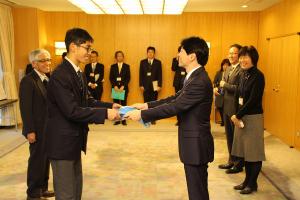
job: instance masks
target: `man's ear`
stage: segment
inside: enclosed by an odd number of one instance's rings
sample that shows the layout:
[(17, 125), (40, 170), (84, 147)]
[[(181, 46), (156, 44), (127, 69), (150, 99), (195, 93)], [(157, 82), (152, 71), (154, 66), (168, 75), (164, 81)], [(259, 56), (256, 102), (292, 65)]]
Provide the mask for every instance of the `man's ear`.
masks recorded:
[(70, 52), (74, 52), (74, 51), (77, 46), (74, 42), (71, 42), (69, 46), (69, 50)]
[(192, 61), (197, 60), (196, 55), (195, 53), (191, 53), (190, 55), (189, 53), (190, 60)]

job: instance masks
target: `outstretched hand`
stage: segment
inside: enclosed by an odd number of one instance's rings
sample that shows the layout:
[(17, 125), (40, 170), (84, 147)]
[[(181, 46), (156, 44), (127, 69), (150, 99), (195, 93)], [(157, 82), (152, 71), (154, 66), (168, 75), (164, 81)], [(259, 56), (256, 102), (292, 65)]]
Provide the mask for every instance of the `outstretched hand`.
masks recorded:
[(148, 104), (146, 103), (136, 103), (130, 106), (136, 108), (138, 109), (141, 110), (147, 110), (148, 108)]
[(125, 116), (124, 117), (124, 118), (129, 119), (135, 121), (140, 121), (141, 119), (141, 110), (135, 110), (127, 112)]

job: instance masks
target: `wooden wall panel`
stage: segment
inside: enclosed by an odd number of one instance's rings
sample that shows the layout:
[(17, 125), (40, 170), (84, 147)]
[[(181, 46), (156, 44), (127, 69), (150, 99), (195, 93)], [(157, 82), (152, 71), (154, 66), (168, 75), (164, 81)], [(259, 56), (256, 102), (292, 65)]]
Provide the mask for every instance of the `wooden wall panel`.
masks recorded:
[[(259, 22), (258, 48), (260, 55), (259, 66), (265, 74), (266, 80), (266, 87), (264, 100), (265, 114), (265, 128), (279, 137), (290, 146), (295, 146), (295, 125), (291, 125), (291, 123), (295, 123), (296, 117), (293, 111), (296, 109), (295, 104), (299, 104), (299, 100), (297, 100), (298, 79), (297, 75), (299, 67), (299, 61), (297, 65), (295, 59), (299, 59), (299, 55), (294, 53), (300, 50), (295, 41), (289, 41), (289, 37), (283, 37), (279, 39), (275, 39), (280, 44), (274, 46), (270, 45), (270, 41), (265, 40), (268, 37), (275, 37), (300, 31), (300, 1), (296, 0), (282, 0), (281, 2), (268, 9), (265, 10), (260, 13)], [(274, 99), (274, 92), (271, 90), (279, 84), (280, 86), (280, 92), (282, 95), (278, 99)], [(296, 148), (300, 148), (300, 144), (296, 144)], [(281, 105), (288, 104), (288, 108)], [(282, 118), (281, 122), (277, 121)], [(293, 38), (297, 36), (289, 36)]]
[[(157, 50), (156, 57), (162, 61), (163, 67), (163, 88), (159, 95), (160, 99), (175, 93), (172, 84), (174, 74), (171, 70), (171, 59), (177, 55), (177, 48), (183, 38), (194, 35), (202, 37), (211, 43), (211, 48), (209, 61), (206, 68), (212, 80), (218, 68), (223, 57), (227, 57), (228, 45), (236, 42), (257, 45), (257, 39), (258, 23), (259, 16), (257, 12), (234, 13), (185, 13), (179, 16), (143, 15), (126, 16), (122, 15), (117, 16), (113, 15), (87, 15), (83, 13), (73, 12), (45, 12), (39, 11), (36, 18), (38, 26), (36, 29), (38, 35), (36, 44), (49, 50), (53, 58), (52, 68), (61, 62), (61, 56), (54, 56), (54, 41), (64, 41), (65, 31), (73, 27), (81, 27), (88, 30), (95, 40), (93, 47), (100, 52), (99, 61), (105, 65), (105, 79), (103, 100), (110, 101), (110, 91), (109, 72), (110, 66), (114, 62), (114, 52), (117, 50), (123, 50), (125, 54), (125, 60), (131, 67), (132, 76), (130, 84), (130, 90), (128, 102), (130, 104), (136, 101), (142, 101), (142, 96), (138, 86), (138, 73), (140, 60), (146, 57), (146, 48), (150, 45), (155, 46)], [(15, 37), (22, 38), (21, 33), (17, 33)], [(26, 47), (29, 49), (23, 50), (27, 53), (33, 47)], [(37, 12), (36, 10), (27, 10), (27, 12)], [(15, 15), (21, 17), (16, 11)], [(28, 32), (30, 30), (23, 30)], [(16, 60), (19, 59), (17, 55)], [(46, 44), (43, 43), (47, 40)]]

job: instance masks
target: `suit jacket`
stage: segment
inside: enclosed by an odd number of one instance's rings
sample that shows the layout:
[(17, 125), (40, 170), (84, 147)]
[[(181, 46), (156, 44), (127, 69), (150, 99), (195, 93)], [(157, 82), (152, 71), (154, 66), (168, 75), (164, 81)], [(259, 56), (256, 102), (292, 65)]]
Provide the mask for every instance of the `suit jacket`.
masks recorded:
[(204, 67), (202, 67), (192, 73), (182, 89), (173, 96), (161, 100), (150, 102), (148, 104), (149, 110), (141, 110), (141, 115), (144, 122), (148, 122), (177, 115), (178, 119), (179, 154), (181, 161), (186, 164), (196, 165), (205, 164), (214, 160), (214, 144), (210, 126), (210, 116), (213, 97), (212, 88), (212, 84)]
[[(102, 81), (104, 77), (104, 65), (99, 63), (97, 63), (95, 69), (93, 73), (92, 64), (90, 63), (86, 65), (84, 71), (86, 77), (87, 83), (97, 83), (98, 87), (103, 87), (103, 85)], [(96, 75), (98, 76), (99, 74), (99, 77), (96, 81), (95, 79)]]
[[(124, 63), (123, 64), (120, 72), (119, 74), (118, 63), (111, 65), (110, 72), (110, 81), (113, 89), (116, 85), (117, 86), (120, 88), (123, 85), (126, 92), (126, 93), (130, 92), (128, 90), (128, 86), (130, 79), (130, 66), (128, 64)], [(118, 81), (117, 78), (121, 78), (121, 81)]]
[[(141, 87), (143, 86), (146, 92), (147, 91), (153, 91), (153, 86), (152, 82), (154, 81), (158, 81), (158, 86), (161, 87), (162, 87), (162, 68), (161, 61), (157, 59), (153, 59), (153, 62), (151, 66), (148, 62), (148, 59), (143, 59), (145, 60), (141, 60), (140, 64), (139, 77), (139, 86)], [(151, 76), (146, 75), (151, 72)]]
[(103, 123), (107, 115), (107, 108), (112, 108), (112, 103), (105, 103), (94, 99), (88, 91), (85, 76), (83, 76), (83, 87), (81, 91), (79, 78), (70, 62), (65, 59), (54, 71), (49, 81), (47, 89), (48, 93), (48, 119), (46, 124), (47, 146), (47, 154), (50, 159), (69, 160), (74, 160), (80, 158), (81, 154), (81, 150), (86, 152), (88, 130), (88, 123), (97, 123), (95, 124)]
[[(216, 86), (219, 90), (220, 92), (220, 86), (219, 88), (220, 83), (221, 79), (222, 81), (223, 71), (218, 71), (215, 76), (214, 79), (213, 83), (215, 88)], [(218, 108), (223, 108), (223, 104), (224, 100), (222, 99), (224, 99), (223, 94), (219, 95), (216, 95), (215, 98), (215, 106)]]
[(184, 80), (186, 76), (186, 72), (185, 68), (181, 67), (179, 67), (178, 62), (179, 61), (175, 58), (173, 58), (172, 63), (172, 71), (176, 72), (175, 73), (173, 82), (173, 86), (176, 88), (181, 88), (183, 85)]
[(229, 116), (236, 114), (238, 107), (238, 100), (237, 95), (238, 91), (237, 91), (240, 80), (240, 78), (242, 71), (242, 70), (239, 64), (233, 71), (232, 66), (226, 68), (225, 72), (224, 73), (223, 79), (226, 83), (224, 85), (223, 89), (224, 93), (224, 97), (223, 112)]
[(46, 102), (47, 96), (47, 91), (38, 74), (33, 70), (21, 80), (19, 91), (21, 118), (22, 116), (23, 126), (22, 134), (27, 138), (27, 133), (35, 132), (37, 141), (44, 137), (44, 133), (45, 123), (47, 115), (47, 106)]

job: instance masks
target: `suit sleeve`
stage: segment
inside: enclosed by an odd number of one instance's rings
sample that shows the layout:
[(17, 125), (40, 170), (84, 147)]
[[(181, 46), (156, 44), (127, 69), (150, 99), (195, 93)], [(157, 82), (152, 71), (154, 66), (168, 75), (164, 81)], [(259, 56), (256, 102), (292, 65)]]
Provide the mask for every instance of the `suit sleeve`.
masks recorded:
[(104, 123), (105, 119), (107, 115), (107, 108), (80, 107), (75, 98), (74, 92), (70, 80), (56, 76), (52, 76), (48, 85), (48, 93), (51, 98), (54, 98), (57, 105), (64, 116), (71, 121), (87, 123), (94, 123), (98, 124), (100, 123)]
[(29, 79), (25, 77), (26, 78), (23, 78), (20, 84), (19, 92), (20, 104), (20, 111), (23, 123), (23, 134), (26, 138), (27, 136), (27, 134), (32, 132), (36, 132), (34, 123), (33, 118), (33, 99), (34, 87), (33, 82)]
[(209, 102), (207, 96), (207, 91), (204, 84), (199, 81), (197, 82), (191, 83), (185, 90), (181, 92), (178, 96), (167, 103), (164, 103), (157, 106), (156, 107), (141, 111), (141, 115), (144, 122), (148, 122), (165, 118), (168, 118), (174, 116), (178, 114), (186, 111), (190, 109), (196, 104), (204, 102)]
[(158, 68), (158, 86), (161, 87), (162, 87), (162, 66), (161, 61), (159, 61)]
[(130, 76), (130, 66), (128, 65), (126, 65), (126, 71), (124, 81), (124, 85), (128, 85), (131, 77)]
[(139, 73), (139, 86), (142, 87), (143, 85), (143, 79), (142, 81), (143, 77), (143, 73), (144, 75), (143, 68), (143, 63), (141, 60), (140, 64)]
[(98, 86), (101, 84), (104, 77), (104, 65), (103, 64), (99, 64), (99, 69), (100, 67), (99, 72), (99, 78), (96, 83), (98, 84)]
[(110, 70), (110, 75), (109, 76), (112, 87), (114, 87), (118, 84), (116, 84), (116, 79), (114, 75), (114, 68), (113, 70), (114, 66), (112, 64)]
[(177, 71), (178, 67), (179, 69), (178, 62), (176, 59), (177, 58), (173, 58), (172, 63), (172, 68), (171, 66), (172, 71), (175, 71), (173, 72)]

